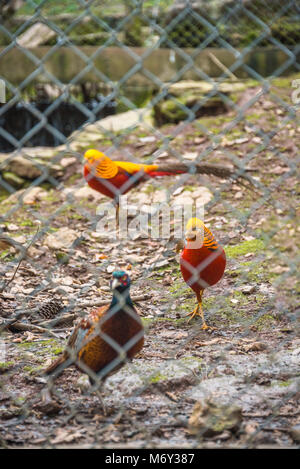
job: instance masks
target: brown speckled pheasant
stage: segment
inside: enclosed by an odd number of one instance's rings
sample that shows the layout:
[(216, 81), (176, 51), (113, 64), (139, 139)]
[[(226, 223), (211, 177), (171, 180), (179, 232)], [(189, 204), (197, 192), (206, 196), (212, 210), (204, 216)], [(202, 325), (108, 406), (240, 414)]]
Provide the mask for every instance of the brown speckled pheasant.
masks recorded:
[[(101, 400), (97, 386), (104, 382), (106, 378), (120, 369), (127, 361), (131, 359), (142, 349), (144, 342), (144, 330), (141, 320), (136, 311), (130, 297), (130, 277), (123, 271), (115, 271), (112, 276), (111, 287), (113, 294), (111, 305), (98, 308), (90, 313), (88, 317), (81, 320), (74, 330), (69, 339), (65, 350), (61, 356), (46, 368), (44, 374), (56, 377), (67, 367), (75, 364), (77, 368), (87, 373), (90, 381)], [(48, 393), (45, 398), (50, 398)]]

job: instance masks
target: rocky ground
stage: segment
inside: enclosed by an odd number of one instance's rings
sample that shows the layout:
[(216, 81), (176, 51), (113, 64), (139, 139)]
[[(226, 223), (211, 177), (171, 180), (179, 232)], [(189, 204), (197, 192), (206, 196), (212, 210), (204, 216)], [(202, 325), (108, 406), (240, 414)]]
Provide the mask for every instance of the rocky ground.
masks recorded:
[[(150, 126), (112, 129), (102, 135), (94, 124), (75, 136), (66, 152), (61, 148), (52, 150), (51, 157), (58, 165), (46, 183), (35, 179), (35, 189), (23, 189), (8, 197), (3, 195), (0, 209), (2, 234), (25, 246), (32, 242), (14, 278), (12, 276), (18, 262), (19, 251), (0, 238), (1, 271), (4, 288), (1, 295), (2, 332), (0, 346), (0, 394), (1, 442), (4, 447), (94, 446), (115, 447), (257, 447), (268, 446), (293, 447), (299, 443), (299, 325), (297, 313), (297, 190), (296, 167), (300, 137), (299, 117), (292, 110), (290, 79), (278, 79), (266, 95), (255, 83), (235, 96), (235, 103), (239, 109), (247, 104), (242, 115), (234, 109), (215, 117), (202, 117), (188, 124), (166, 125), (153, 132)], [(133, 207), (170, 199), (184, 204), (200, 198), (205, 205), (205, 222), (225, 248), (228, 261), (224, 278), (215, 286), (205, 291), (204, 309), (207, 320), (215, 329), (209, 332), (201, 331), (198, 318), (189, 323), (185, 317), (194, 307), (196, 299), (181, 277), (174, 239), (151, 239), (136, 235), (134, 239), (114, 240), (110, 234), (102, 235), (97, 229), (97, 206), (107, 199), (88, 188), (82, 177), (82, 153), (86, 148), (111, 149), (112, 139), (118, 145), (111, 157), (126, 159), (133, 156), (139, 161), (148, 161), (153, 153), (161, 163), (180, 156), (191, 162), (200, 150), (207, 162), (252, 167), (255, 186), (204, 175), (192, 175), (152, 180), (131, 191), (128, 200)], [(43, 405), (40, 394), (46, 383), (41, 370), (61, 352), (75, 320), (95, 306), (109, 301), (109, 279), (114, 268), (127, 269), (132, 279), (132, 292), (146, 329), (145, 347), (136, 359), (107, 381), (102, 391), (108, 414), (104, 416), (98, 397), (87, 393), (80, 371), (70, 368), (56, 380), (56, 399), (51, 407)], [(56, 317), (63, 319), (55, 325), (47, 322), (42, 305), (54, 300), (63, 308)], [(51, 150), (34, 149), (42, 159)], [(15, 313), (19, 322), (8, 325)], [(19, 176), (30, 181), (30, 176), (24, 174)]]

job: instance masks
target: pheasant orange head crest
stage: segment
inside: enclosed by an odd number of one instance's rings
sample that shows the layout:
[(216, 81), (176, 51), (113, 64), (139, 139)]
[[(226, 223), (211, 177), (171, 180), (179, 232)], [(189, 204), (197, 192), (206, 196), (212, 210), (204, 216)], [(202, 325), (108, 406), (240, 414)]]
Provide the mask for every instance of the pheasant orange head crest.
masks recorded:
[(85, 152), (84, 157), (88, 162), (91, 169), (95, 174), (97, 176), (105, 179), (109, 179), (115, 177), (118, 172), (118, 167), (116, 163), (103, 153), (94, 149), (90, 149)]

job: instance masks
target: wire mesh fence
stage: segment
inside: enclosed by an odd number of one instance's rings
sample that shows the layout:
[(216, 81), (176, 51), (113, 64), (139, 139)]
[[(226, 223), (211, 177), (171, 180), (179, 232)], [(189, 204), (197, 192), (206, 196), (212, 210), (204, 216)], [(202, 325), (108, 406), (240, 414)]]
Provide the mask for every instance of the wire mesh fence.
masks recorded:
[(92, 1), (0, 1), (0, 230), (1, 279), (0, 284), (0, 391), (1, 445), (5, 447), (190, 447), (291, 447), (299, 444), (299, 344), (298, 287), (297, 164), (299, 160), (300, 42), (299, 2), (258, 0), (238, 1)]

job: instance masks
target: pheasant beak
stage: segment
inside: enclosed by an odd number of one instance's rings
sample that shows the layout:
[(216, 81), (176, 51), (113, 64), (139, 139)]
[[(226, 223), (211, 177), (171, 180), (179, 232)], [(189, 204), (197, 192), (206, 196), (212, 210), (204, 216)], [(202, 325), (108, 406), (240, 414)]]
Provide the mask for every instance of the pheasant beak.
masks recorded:
[(187, 230), (185, 234), (186, 245), (188, 249), (198, 249), (202, 247), (203, 243), (203, 233), (201, 229), (195, 229)]
[(197, 237), (197, 233), (198, 234), (196, 230), (190, 230), (186, 231), (185, 235), (185, 239), (188, 241), (195, 241)]
[(97, 150), (90, 149), (85, 152), (84, 157), (89, 163), (93, 164), (95, 161), (99, 162), (104, 159), (105, 159), (105, 155)]
[(120, 281), (116, 278), (115, 277), (112, 281), (111, 286), (111, 290), (115, 290), (118, 287), (122, 285)]

